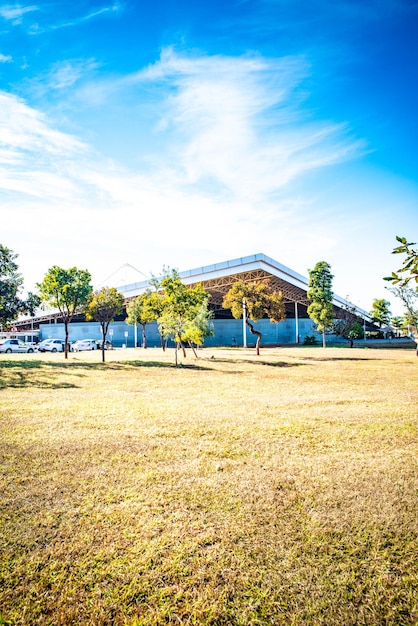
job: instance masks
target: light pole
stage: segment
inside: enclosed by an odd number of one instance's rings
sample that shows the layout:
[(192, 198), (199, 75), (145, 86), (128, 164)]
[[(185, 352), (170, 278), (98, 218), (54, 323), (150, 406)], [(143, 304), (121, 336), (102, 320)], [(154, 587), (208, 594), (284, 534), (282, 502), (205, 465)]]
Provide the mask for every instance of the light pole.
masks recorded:
[(243, 347), (246, 348), (247, 346), (246, 326), (247, 310), (247, 306), (245, 298), (244, 297), (242, 301), (243, 307)]

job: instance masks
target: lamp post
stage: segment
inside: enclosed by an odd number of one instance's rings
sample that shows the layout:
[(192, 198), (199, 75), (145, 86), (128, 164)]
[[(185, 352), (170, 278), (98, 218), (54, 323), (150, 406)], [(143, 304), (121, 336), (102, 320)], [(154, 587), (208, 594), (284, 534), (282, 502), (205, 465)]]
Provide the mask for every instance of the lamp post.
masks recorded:
[(244, 297), (242, 301), (243, 307), (243, 347), (246, 348), (247, 346), (246, 326), (247, 310), (247, 306), (245, 298)]

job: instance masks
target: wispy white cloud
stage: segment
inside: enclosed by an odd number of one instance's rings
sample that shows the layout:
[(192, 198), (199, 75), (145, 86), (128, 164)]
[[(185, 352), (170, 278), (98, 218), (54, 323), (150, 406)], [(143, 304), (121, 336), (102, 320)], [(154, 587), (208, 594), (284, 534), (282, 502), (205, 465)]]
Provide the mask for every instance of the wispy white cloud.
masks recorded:
[(123, 9), (123, 5), (118, 2), (114, 2), (111, 6), (106, 6), (75, 18), (59, 22), (45, 26), (38, 24), (32, 24), (28, 32), (33, 35), (39, 35), (48, 31), (57, 30), (64, 28), (76, 27), (81, 24), (85, 23), (102, 16), (120, 13)]
[(46, 72), (38, 74), (35, 78), (30, 81), (28, 88), (32, 96), (41, 97), (45, 95), (51, 96), (51, 91), (59, 92), (65, 92), (67, 96), (69, 90), (74, 90), (75, 86), (83, 80), (91, 80), (92, 75), (99, 69), (100, 65), (94, 58), (88, 59), (69, 59), (54, 63)]
[(0, 16), (6, 20), (10, 21), (15, 25), (20, 24), (24, 15), (39, 10), (39, 7), (36, 5), (30, 5), (24, 6), (16, 4), (14, 5), (4, 5), (0, 6)]
[(5, 63), (10, 62), (12, 61), (12, 57), (9, 55), (5, 55), (1, 53), (0, 54), (0, 63)]
[(48, 123), (43, 114), (26, 104), (21, 98), (0, 91), (0, 144), (14, 150), (21, 150), (23, 160), (27, 151), (33, 150), (43, 154), (66, 154), (73, 155), (83, 150), (84, 144), (79, 140), (59, 131), (53, 129)]
[(259, 199), (282, 187), (293, 178), (307, 171), (359, 156), (365, 149), (363, 143), (351, 137), (349, 129), (345, 124), (327, 121), (315, 123), (297, 107), (304, 96), (302, 85), (310, 69), (304, 58), (295, 57), (268, 59), (257, 56), (234, 58), (219, 56), (193, 58), (176, 54), (173, 49), (163, 50), (160, 61), (127, 79), (131, 81), (146, 81), (161, 86), (160, 95), (165, 93), (164, 106), (158, 126), (163, 133), (172, 130), (180, 145), (175, 147), (177, 162), (183, 165), (184, 183), (194, 184), (209, 177), (237, 196)]

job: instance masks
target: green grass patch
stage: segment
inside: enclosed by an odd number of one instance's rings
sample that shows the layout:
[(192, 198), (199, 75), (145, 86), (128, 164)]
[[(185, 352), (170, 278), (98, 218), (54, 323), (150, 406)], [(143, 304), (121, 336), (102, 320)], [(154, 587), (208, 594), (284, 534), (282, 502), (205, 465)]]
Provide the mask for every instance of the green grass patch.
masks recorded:
[(100, 364), (98, 352), (70, 354), (67, 362), (62, 355), (0, 355), (0, 624), (53, 626), (66, 624), (142, 626), (166, 624), (257, 625), (410, 625), (418, 623), (418, 427), (418, 361), (412, 351), (308, 348), (264, 349), (258, 361), (251, 350), (202, 350), (197, 361), (191, 355), (176, 369), (172, 350), (116, 350), (107, 354), (107, 364)]

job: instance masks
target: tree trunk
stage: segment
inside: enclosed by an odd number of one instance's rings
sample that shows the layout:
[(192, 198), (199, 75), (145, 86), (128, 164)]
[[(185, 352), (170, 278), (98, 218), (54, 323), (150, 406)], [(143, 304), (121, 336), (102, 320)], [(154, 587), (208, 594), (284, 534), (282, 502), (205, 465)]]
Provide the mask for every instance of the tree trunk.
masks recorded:
[(179, 343), (180, 344), (182, 351), (184, 359), (185, 358), (187, 357), (186, 350), (184, 345), (181, 339), (180, 338)]
[(65, 346), (64, 344), (65, 359), (68, 359), (68, 339), (69, 335), (68, 322), (65, 322)]
[(260, 355), (260, 345), (262, 337), (262, 333), (254, 329), (254, 327), (252, 323), (246, 318), (246, 323), (250, 329), (251, 333), (257, 336), (256, 345), (256, 355)]
[(325, 331), (324, 329), (322, 334), (323, 338), (323, 348), (326, 348), (326, 338)]
[(147, 347), (147, 341), (145, 329), (146, 325), (144, 324), (142, 324), (142, 337), (143, 343), (142, 341), (142, 346), (145, 350)]
[(107, 327), (105, 324), (101, 324), (102, 332), (102, 361), (104, 364), (105, 360), (105, 344), (107, 332), (107, 329), (109, 324), (107, 324)]
[(163, 351), (165, 351), (166, 347), (164, 338), (163, 329), (162, 327), (161, 330), (159, 333), (161, 345)]
[(193, 342), (189, 341), (189, 345), (193, 352), (196, 359), (198, 358), (197, 352), (193, 344)]

